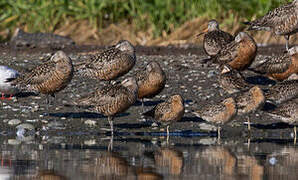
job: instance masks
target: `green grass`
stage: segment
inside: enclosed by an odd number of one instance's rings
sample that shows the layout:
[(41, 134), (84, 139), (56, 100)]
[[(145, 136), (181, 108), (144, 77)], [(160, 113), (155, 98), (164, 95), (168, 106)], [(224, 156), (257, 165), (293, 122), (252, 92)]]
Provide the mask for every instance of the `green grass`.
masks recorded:
[(246, 17), (249, 19), (254, 16), (259, 16), (263, 15), (269, 10), (288, 1), (285, 0), (53, 0), (49, 1), (43, 0), (0, 0), (0, 32), (7, 29), (13, 29), (20, 26), (26, 26), (29, 31), (34, 32), (40, 31), (43, 32), (51, 32), (63, 25), (69, 20), (87, 20), (96, 28), (100, 29), (111, 23), (115, 23), (127, 20), (134, 23), (139, 31), (151, 27), (155, 36), (159, 36), (164, 31), (168, 33), (185, 22), (194, 18), (206, 15), (211, 18), (226, 18), (228, 21), (237, 16)]

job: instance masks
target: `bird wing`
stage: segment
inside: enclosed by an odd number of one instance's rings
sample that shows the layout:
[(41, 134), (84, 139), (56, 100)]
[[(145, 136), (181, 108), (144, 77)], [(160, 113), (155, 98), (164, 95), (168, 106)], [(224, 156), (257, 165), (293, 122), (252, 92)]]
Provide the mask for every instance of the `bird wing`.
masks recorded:
[[(45, 63), (36, 67), (27, 73), (22, 76), (21, 77), (20, 79), (21, 83), (26, 84), (38, 84), (43, 82), (51, 77), (53, 72), (55, 71), (56, 67), (56, 63), (52, 61), (49, 61)], [(19, 80), (17, 79), (16, 79), (17, 81)]]
[(86, 68), (95, 69), (99, 69), (103, 68), (103, 66), (107, 63), (111, 63), (121, 52), (121, 51), (115, 48), (111, 48), (104, 51), (104, 52), (93, 55), (91, 55), (89, 60), (86, 62), (85, 66)]
[(264, 59), (254, 63), (249, 69), (259, 73), (265, 74), (266, 73), (282, 73), (284, 72), (290, 67), (291, 63), (291, 58), (286, 52), (285, 54), (268, 57), (265, 57)]
[(226, 63), (234, 59), (238, 56), (239, 43), (238, 43), (234, 41), (233, 41), (230, 43), (224, 48), (220, 51), (218, 55), (216, 55), (215, 60), (216, 62), (221, 63)]

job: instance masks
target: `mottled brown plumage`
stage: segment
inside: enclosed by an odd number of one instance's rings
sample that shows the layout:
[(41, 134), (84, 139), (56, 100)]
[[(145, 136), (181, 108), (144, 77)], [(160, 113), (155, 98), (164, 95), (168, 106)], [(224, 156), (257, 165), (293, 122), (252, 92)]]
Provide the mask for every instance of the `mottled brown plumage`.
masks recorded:
[(298, 80), (288, 80), (276, 84), (276, 85), (269, 88), (268, 91), (265, 92), (266, 100), (272, 103), (276, 104), (280, 104), (287, 101), (298, 97)]
[(248, 114), (249, 113), (254, 112), (261, 107), (262, 107), (265, 102), (265, 96), (262, 89), (260, 87), (256, 86), (254, 86), (248, 91), (241, 93), (239, 93), (235, 99), (237, 107), (237, 114), (240, 115)]
[(129, 72), (134, 66), (136, 61), (135, 50), (134, 46), (127, 40), (120, 41), (114, 46), (110, 48), (99, 54), (91, 55), (89, 59), (86, 59), (86, 61), (76, 65), (78, 70), (79, 74), (89, 77), (101, 80), (105, 80), (108, 81), (113, 80)]
[(219, 81), (220, 87), (230, 94), (242, 91), (247, 89), (251, 86), (248, 84), (247, 84), (244, 78), (241, 73), (236, 70), (235, 70), (228, 65), (223, 65), (221, 68), (221, 72), (219, 77)]
[(247, 30), (262, 30), (271, 31), (275, 33), (277, 35), (281, 35), (285, 37), (286, 41), (286, 49), (288, 50), (289, 46), (288, 45), (289, 37), (294, 34), (298, 32), (298, 0), (294, 0), (294, 1), (272, 10), (262, 17), (259, 18), (251, 22), (246, 22), (244, 23), (250, 25), (249, 29)]
[(297, 46), (290, 48), (287, 53), (280, 54), (268, 57), (267, 57), (262, 60), (254, 62), (249, 68), (251, 70), (258, 73), (265, 74), (270, 78), (276, 80), (281, 81), (286, 79), (290, 76), (295, 73), (298, 73), (298, 46)]
[(111, 132), (113, 133), (113, 123), (111, 117), (126, 110), (136, 102), (137, 96), (138, 87), (135, 78), (129, 77), (121, 82), (121, 84), (117, 84), (111, 85), (109, 84), (87, 96), (78, 100), (76, 104), (79, 105), (86, 106), (90, 106), (90, 108), (94, 111), (98, 112), (106, 116), (108, 116), (108, 120), (110, 124), (111, 128)]
[(153, 97), (161, 92), (165, 86), (166, 80), (166, 76), (164, 72), (160, 66), (157, 62), (153, 61), (148, 64), (144, 70), (139, 71), (136, 75), (136, 77), (138, 85), (138, 97), (139, 99), (146, 98), (153, 98)]
[(247, 68), (253, 61), (256, 55), (257, 50), (257, 46), (254, 40), (251, 36), (244, 32), (240, 32), (235, 38), (235, 40), (225, 46), (212, 60), (216, 63), (222, 64), (226, 64), (230, 65), (233, 69), (239, 70), (243, 70)]
[(24, 89), (30, 91), (39, 92), (44, 94), (48, 94), (54, 96), (54, 94), (60, 91), (66, 87), (71, 80), (73, 76), (73, 68), (72, 61), (65, 53), (61, 51), (57, 51), (51, 58), (50, 60), (34, 68), (27, 73), (23, 74), (13, 81), (14, 84), (20, 87), (20, 89)]
[[(270, 116), (271, 116), (284, 122), (287, 123), (296, 125), (298, 122), (298, 98), (294, 99), (293, 99), (280, 105), (274, 109), (268, 112)], [(296, 126), (294, 126), (294, 130), (295, 138), (297, 137), (296, 128)]]
[(226, 45), (234, 40), (234, 37), (228, 33), (221, 30), (219, 28), (218, 22), (215, 20), (210, 20), (208, 23), (208, 28), (201, 33), (196, 36), (199, 36), (205, 33), (203, 43), (204, 50), (209, 56), (213, 56), (219, 53), (220, 50), (226, 46)]
[[(183, 98), (179, 95), (172, 95), (171, 97), (164, 102), (161, 103), (157, 105), (151, 110), (143, 114), (146, 116), (150, 116), (152, 117), (157, 121), (163, 123), (169, 124), (170, 123), (175, 122), (180, 120), (184, 114), (184, 110), (185, 110), (184, 106), (184, 102)], [(167, 134), (169, 134), (168, 127), (167, 128)]]
[[(219, 103), (211, 104), (210, 104), (204, 107), (199, 110), (193, 112), (195, 115), (210, 123), (218, 125), (222, 125), (232, 120), (236, 114), (237, 113), (237, 109), (235, 100), (232, 98), (228, 98)], [(220, 126), (218, 129), (218, 137), (220, 137)]]

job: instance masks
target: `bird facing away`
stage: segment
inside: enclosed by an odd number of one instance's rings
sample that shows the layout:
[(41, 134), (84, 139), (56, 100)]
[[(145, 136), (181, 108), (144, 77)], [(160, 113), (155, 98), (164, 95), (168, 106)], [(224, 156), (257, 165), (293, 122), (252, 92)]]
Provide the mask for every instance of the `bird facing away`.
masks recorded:
[(288, 80), (276, 84), (276, 85), (269, 88), (267, 92), (265, 92), (266, 100), (274, 104), (278, 104), (277, 105), (287, 101), (298, 97), (298, 80)]
[(138, 87), (137, 84), (136, 79), (132, 77), (129, 77), (121, 82), (121, 84), (112, 84), (114, 85), (109, 84), (98, 90), (97, 90), (91, 94), (78, 100), (76, 104), (78, 105), (85, 106), (90, 106), (92, 110), (100, 113), (108, 117), (108, 120), (111, 128), (111, 132), (113, 135), (113, 116), (119, 113), (121, 113), (125, 111), (136, 102), (137, 96)]
[(219, 29), (219, 25), (217, 21), (215, 20), (210, 20), (208, 23), (208, 28), (206, 29), (201, 33), (197, 35), (197, 37), (202, 36), (200, 35), (205, 34), (204, 36), (203, 45), (204, 51), (210, 56), (214, 56), (219, 53), (220, 50), (226, 46), (226, 45), (234, 40), (234, 37), (228, 33), (223, 31)]
[(293, 46), (295, 47), (290, 48), (288, 52), (269, 57), (267, 57), (262, 60), (253, 62), (249, 69), (253, 71), (261, 74), (265, 74), (271, 79), (281, 81), (286, 79), (290, 76), (295, 73), (298, 73), (298, 46)]
[(294, 124), (294, 137), (296, 140), (297, 135), (296, 130), (296, 125), (298, 122), (298, 98), (294, 99), (293, 99), (280, 105), (274, 109), (268, 112), (269, 114), (269, 115), (286, 123), (293, 124)]
[(158, 63), (154, 61), (152, 61), (146, 66), (145, 70), (142, 70), (137, 73), (136, 76), (137, 81), (138, 85), (138, 98), (141, 99), (142, 99), (142, 107), (143, 105), (143, 98), (153, 98), (153, 97), (161, 92), (165, 86), (166, 80), (166, 76), (164, 72)]
[(249, 66), (253, 61), (256, 55), (257, 50), (257, 46), (253, 38), (245, 32), (239, 32), (235, 38), (235, 40), (230, 43), (219, 52), (213, 59), (214, 63), (224, 64), (228, 64), (234, 69), (239, 70), (243, 70)]
[[(239, 115), (243, 115), (255, 112), (257, 110), (263, 106), (265, 102), (266, 99), (263, 91), (260, 87), (256, 86), (255, 86), (250, 89), (250, 90), (246, 92), (240, 93), (238, 95), (235, 99), (237, 108), (237, 114)], [(248, 130), (250, 130), (250, 124), (249, 115), (248, 118)]]
[(244, 90), (248, 89), (250, 85), (246, 83), (246, 82), (242, 74), (236, 70), (235, 70), (228, 65), (227, 64), (222, 66), (221, 67), (221, 72), (219, 77), (219, 81), (220, 87), (228, 93), (231, 94)]
[[(232, 120), (236, 114), (237, 113), (237, 109), (235, 100), (232, 98), (228, 98), (217, 104), (210, 104), (206, 106), (199, 110), (193, 112), (195, 115), (210, 123), (217, 125), (222, 125)], [(218, 127), (218, 137), (220, 137), (220, 127)]]
[(157, 105), (151, 110), (143, 114), (146, 116), (149, 116), (154, 118), (156, 121), (167, 124), (167, 136), (169, 136), (169, 124), (180, 120), (184, 114), (185, 107), (184, 106), (184, 102), (183, 98), (179, 95), (172, 95), (171, 97), (164, 102), (161, 103)]
[(73, 69), (72, 60), (62, 51), (57, 51), (50, 59), (50, 60), (38, 66), (37, 66), (27, 73), (23, 74), (13, 81), (13, 83), (25, 90), (30, 91), (37, 92), (49, 95), (54, 96), (54, 94), (60, 91), (66, 87), (72, 79), (73, 75)]
[(11, 84), (11, 81), (15, 80), (19, 75), (19, 73), (17, 71), (6, 66), (0, 66), (0, 93), (2, 94), (1, 98), (2, 100), (5, 99), (4, 94), (9, 94), (10, 96), (10, 97), (6, 99), (11, 99), (12, 95), (18, 93), (19, 89), (15, 86)]
[(244, 24), (250, 25), (250, 26), (248, 30), (260, 30), (271, 31), (277, 35), (280, 35), (285, 37), (286, 41), (286, 48), (288, 51), (289, 47), (289, 40), (290, 36), (298, 32), (298, 0), (294, 0), (294, 1), (272, 10), (262, 17), (259, 18), (251, 22), (245, 22)]
[(79, 74), (89, 77), (101, 80), (105, 80), (107, 81), (114, 80), (119, 77), (129, 72), (134, 66), (136, 61), (135, 50), (134, 46), (130, 42), (126, 40), (121, 40), (115, 45), (101, 53), (95, 54), (96, 55), (91, 55), (89, 59), (86, 59), (86, 61), (76, 65), (78, 70)]

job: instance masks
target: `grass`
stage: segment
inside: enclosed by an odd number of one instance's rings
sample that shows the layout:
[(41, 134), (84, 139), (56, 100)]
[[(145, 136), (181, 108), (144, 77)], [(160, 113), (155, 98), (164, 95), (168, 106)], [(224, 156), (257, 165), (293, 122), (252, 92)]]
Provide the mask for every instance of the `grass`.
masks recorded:
[(18, 27), (22, 27), (31, 32), (52, 32), (56, 29), (63, 26), (70, 21), (88, 20), (92, 26), (99, 30), (111, 23), (117, 23), (125, 20), (136, 25), (137, 30), (145, 30), (152, 27), (155, 37), (159, 36), (163, 33), (169, 33), (185, 22), (194, 18), (206, 15), (211, 18), (225, 19), (224, 23), (231, 24), (234, 18), (238, 16), (250, 19), (255, 16), (260, 16), (265, 14), (269, 10), (287, 2), (287, 0), (146, 0), (142, 1), (138, 0), (53, 0), (49, 1), (41, 0), (0, 0), (0, 32), (7, 30), (12, 30)]

